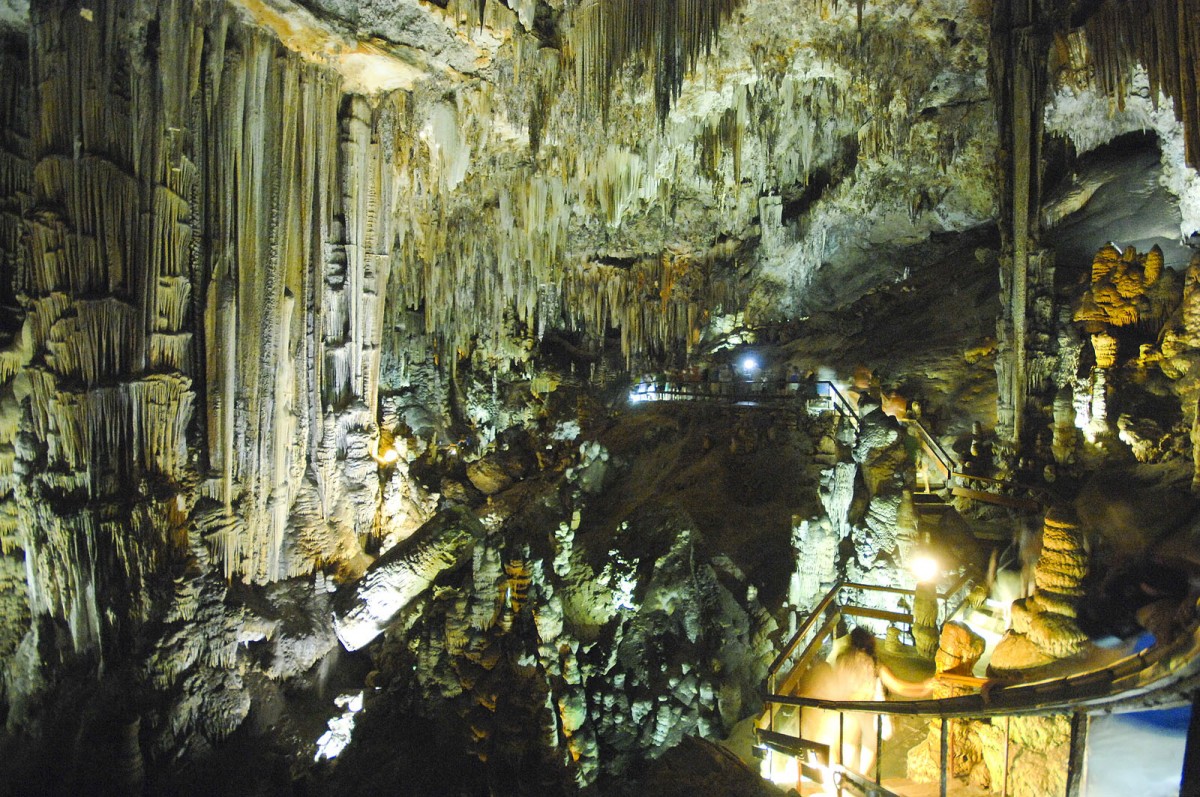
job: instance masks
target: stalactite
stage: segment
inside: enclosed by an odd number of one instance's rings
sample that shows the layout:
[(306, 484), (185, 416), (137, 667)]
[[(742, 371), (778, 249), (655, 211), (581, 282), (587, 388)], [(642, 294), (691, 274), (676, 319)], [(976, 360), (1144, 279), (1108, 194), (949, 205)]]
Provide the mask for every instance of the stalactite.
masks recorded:
[[(426, 353), (448, 371), (468, 352), (499, 360), (527, 358), (535, 336), (560, 327), (600, 339), (619, 329), (625, 358), (684, 357), (713, 308), (730, 310), (741, 298), (723, 268), (735, 249), (674, 251), (670, 240), (647, 242), (630, 269), (591, 262), (600, 254), (618, 256), (652, 211), (679, 231), (693, 222), (673, 209), (704, 179), (716, 205), (740, 213), (756, 206), (761, 186), (795, 186), (842, 155), (838, 147), (869, 120), (914, 115), (913, 87), (889, 74), (888, 58), (909, 58), (920, 43), (889, 46), (864, 18), (864, 52), (881, 62), (787, 77), (767, 72), (745, 86), (713, 73), (715, 103), (706, 118), (646, 136), (654, 112), (629, 103), (617, 84), (626, 65), (648, 63), (661, 121), (739, 0), (627, 1), (568, 6), (561, 43), (527, 35), (538, 5), (451, 0), (446, 17), (479, 28), (518, 54), (519, 78), (511, 87), (476, 81), (367, 99), (346, 96), (340, 78), (287, 50), (220, 3), (159, 0), (130, 20), (130, 4), (100, 3), (94, 21), (35, 9), (36, 123), (30, 133), (33, 168), (0, 146), (0, 244), (25, 236), (31, 422), (47, 463), (35, 475), (53, 495), (110, 501), (121, 487), (141, 506), (143, 484), (202, 501), (194, 527), (227, 577), (263, 582), (359, 555), (358, 540), (375, 533), (380, 361), (397, 362), (396, 385), (410, 379)], [(88, 525), (98, 556), (127, 562), (130, 584), (148, 555), (166, 555), (168, 525), (143, 524), (146, 557)], [(867, 126), (861, 156), (884, 158), (919, 140)], [(631, 117), (609, 136), (596, 136), (587, 111), (611, 105)], [(398, 351), (410, 314), (431, 342), (428, 350)], [(820, 264), (828, 228), (817, 223), (800, 259)], [(855, 6), (812, 1), (803, 9), (850, 15)], [(57, 542), (38, 555), (68, 561), (79, 553)], [(5, 478), (4, 435), (0, 429), (0, 482)], [(815, 42), (829, 52), (850, 42)]]
[(1161, 92), (1172, 100), (1176, 118), (1184, 125), (1187, 163), (1200, 169), (1200, 109), (1196, 108), (1197, 94), (1200, 89), (1200, 0), (1107, 0), (1086, 23), (1085, 28), (1099, 87), (1123, 107), (1134, 65), (1140, 63), (1149, 75), (1151, 100), (1157, 102)]
[(653, 81), (655, 105), (660, 122), (665, 120), (680, 92), (686, 75), (694, 69), (701, 56), (711, 52), (721, 26), (741, 4), (743, 0), (608, 0), (584, 5), (577, 11), (572, 34), (576, 56), (577, 81), (585, 105), (598, 109), (607, 118), (612, 90), (621, 68), (635, 59), (648, 65)]
[[(38, 161), (34, 171), (35, 190), (40, 202), (60, 208), (70, 227), (52, 224), (46, 235), (36, 238), (33, 253), (35, 287), (41, 291), (64, 289), (75, 293), (110, 292), (127, 295), (134, 291), (130, 269), (134, 264), (140, 201), (136, 178), (111, 161), (96, 157), (75, 158), (50, 155)], [(68, 262), (57, 267), (66, 271), (55, 272), (52, 266), (60, 256)], [(49, 253), (58, 253), (50, 263), (43, 262)], [(54, 218), (54, 210), (46, 218)]]
[(31, 322), (22, 318), (24, 309), (17, 307), (19, 296), (27, 292), (28, 250), (24, 243), (26, 217), (31, 214), (33, 191), (33, 161), (29, 138), (31, 93), (27, 42), (16, 37), (0, 35), (0, 73), (6, 76), (0, 83), (0, 300), (9, 319), (0, 338), (0, 661), (12, 655), (32, 623), (28, 598), (25, 538), (26, 519), (18, 495), (26, 476), (17, 469), (17, 440), (24, 431), (24, 412), (15, 392), (14, 378), (28, 365), (33, 352)]
[(689, 350), (709, 309), (719, 313), (721, 306), (731, 306), (737, 298), (724, 281), (712, 276), (712, 263), (700, 259), (664, 256), (640, 261), (628, 270), (599, 264), (585, 263), (565, 273), (561, 287), (561, 300), (564, 318), (570, 327), (597, 338), (602, 338), (608, 328), (620, 329), (623, 354), (631, 361), (652, 355), (680, 355)]
[(190, 368), (190, 272), (193, 258), (192, 207), (197, 170), (184, 151), (191, 145), (181, 126), (189, 113), (197, 43), (193, 3), (163, 0), (156, 52), (172, 68), (143, 75), (130, 67), (131, 6), (103, 3), (89, 16), (34, 9), (30, 56), (37, 111), (30, 126), (32, 211), (26, 221), (28, 346), (38, 365), (27, 369), (31, 428), (46, 464), (26, 463), (39, 490), (64, 499), (55, 505), (21, 501), (21, 517), (44, 531), (27, 535), (21, 543), (31, 564), (27, 586), (35, 612), (46, 612), (68, 621), (77, 648), (120, 643), (120, 635), (148, 618), (152, 581), (179, 542), (180, 519), (166, 525), (154, 519), (158, 500), (142, 493), (147, 477), (154, 477), (171, 507), (188, 463), (186, 440), (194, 394), (185, 372)]

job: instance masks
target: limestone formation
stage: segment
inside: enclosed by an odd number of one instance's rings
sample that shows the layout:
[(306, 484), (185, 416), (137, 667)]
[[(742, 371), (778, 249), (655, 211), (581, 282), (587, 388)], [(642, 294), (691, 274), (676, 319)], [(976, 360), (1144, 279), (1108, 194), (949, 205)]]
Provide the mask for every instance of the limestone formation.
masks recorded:
[(936, 583), (924, 582), (917, 585), (912, 608), (913, 616), (912, 631), (917, 652), (925, 659), (934, 658), (939, 648), (938, 608)]
[(1042, 551), (1034, 570), (1035, 589), (1031, 597), (1014, 601), (1012, 609), (1012, 626), (996, 646), (988, 670), (1001, 675), (1035, 671), (1058, 661), (1075, 657), (1087, 650), (1090, 644), (1076, 623), (1076, 603), (1084, 594), (1082, 584), (1088, 568), (1088, 558), (1079, 522), (1072, 509), (1058, 504), (1047, 512), (1044, 520)]
[(1090, 337), (1095, 361), (1090, 380), (1091, 403), (1086, 409), (1089, 440), (1094, 441), (1097, 435), (1108, 430), (1108, 399), (1110, 372), (1119, 365), (1122, 354), (1118, 337), (1120, 330), (1135, 330), (1145, 338), (1156, 339), (1178, 302), (1176, 283), (1169, 271), (1164, 275), (1162, 251), (1157, 246), (1140, 256), (1132, 246), (1120, 251), (1111, 243), (1101, 248), (1093, 259), (1090, 284), (1076, 305), (1073, 318)]
[(936, 671), (957, 674), (972, 675), (976, 664), (984, 653), (985, 640), (961, 622), (952, 621), (943, 625), (934, 660)]
[[(1041, 213), (1042, 90), (1076, 81), (1143, 104), (1175, 103), (1154, 125), (1167, 167), (1198, 161), (1193, 79), (1192, 0), (1076, 4), (1074, 16), (1047, 0), (1037, 21), (1020, 19), (1022, 4), (943, 0), (914, 3), (754, 0), (33, 0), (0, 0), (0, 706), (16, 791), (77, 794), (95, 783), (130, 792), (209, 793), (187, 779), (211, 776), (243, 793), (276, 793), (280, 782), (347, 793), (450, 780), (443, 793), (571, 793), (632, 772), (672, 747), (712, 758), (684, 735), (719, 737), (755, 710), (786, 605), (794, 620), (836, 577), (897, 584), (915, 533), (909, 455), (895, 422), (911, 394), (948, 433), (992, 411), (975, 366), (996, 354), (1000, 421), (1013, 431), (1013, 463), (1045, 454), (1045, 442), (1018, 434), (1025, 414), (1043, 435), (1049, 419), (1024, 399), (1057, 391), (1050, 452), (1060, 466), (1085, 469), (1106, 452), (1076, 445), (1075, 416), (1102, 432), (1110, 405), (1137, 460), (1169, 463), (1190, 425), (1200, 481), (1200, 275), (1192, 272), (1157, 359), (1139, 362), (1145, 405), (1175, 391), (1184, 419), (1149, 419), (1121, 393), (1132, 338), (1154, 347), (1179, 294), (1163, 253), (1101, 250), (1077, 318), (1095, 347), (1096, 375), (1078, 376), (1082, 336), (1053, 329), (1057, 298), (1051, 231), (1024, 228)], [(773, 362), (752, 381), (758, 401), (696, 435), (711, 401), (667, 417), (630, 411), (620, 394), (631, 375), (724, 365), (744, 350), (831, 371), (868, 359), (899, 391), (880, 397), (874, 372), (857, 372), (863, 421), (778, 408)], [(1027, 660), (1070, 655), (1082, 645), (1072, 621), (1084, 554), (1066, 544), (1048, 548), (1009, 644)], [(360, 728), (339, 765), (311, 768), (310, 709), (370, 658)], [(1000, 343), (953, 340), (953, 367), (938, 361), (939, 339), (990, 326), (1000, 283)], [(890, 301), (954, 272), (917, 311), (892, 312)], [(1188, 220), (1199, 206), (1182, 170), (1164, 177)], [(917, 635), (928, 653), (937, 620), (923, 591)], [(43, 764), (65, 738), (75, 742), (62, 774)], [(1083, 24), (1051, 49), (1051, 25)], [(895, 326), (918, 340), (885, 340)]]
[(339, 639), (348, 650), (359, 650), (384, 631), (390, 621), (414, 599), (427, 589), (437, 576), (462, 564), (469, 559), (474, 545), (484, 534), (483, 526), (468, 510), (453, 509), (436, 516), (403, 542), (375, 561), (359, 581), (353, 584), (340, 596), (334, 615), (334, 626)]
[(836, 579), (836, 555), (839, 542), (826, 519), (813, 519), (799, 520), (793, 517), (792, 544), (796, 559), (796, 567), (789, 586), (788, 602), (798, 612), (810, 607), (823, 596), (824, 592)]
[(1055, 462), (1060, 465), (1065, 465), (1071, 462), (1075, 452), (1077, 431), (1075, 424), (1075, 409), (1073, 392), (1070, 387), (1063, 387), (1055, 397), (1053, 406), (1052, 437), (1052, 452)]
[[(954, 621), (945, 624), (936, 642), (937, 650), (934, 660), (937, 673), (971, 675), (985, 647), (983, 638), (961, 623)], [(906, 762), (908, 776), (919, 782), (934, 782), (940, 778), (940, 746), (941, 728), (940, 721), (933, 721), (925, 738), (908, 752)], [(954, 756), (950, 765), (952, 775), (967, 778), (984, 757), (977, 723), (954, 722), (950, 731), (954, 746)], [(957, 696), (971, 691), (967, 687), (935, 681), (932, 696), (936, 698)]]

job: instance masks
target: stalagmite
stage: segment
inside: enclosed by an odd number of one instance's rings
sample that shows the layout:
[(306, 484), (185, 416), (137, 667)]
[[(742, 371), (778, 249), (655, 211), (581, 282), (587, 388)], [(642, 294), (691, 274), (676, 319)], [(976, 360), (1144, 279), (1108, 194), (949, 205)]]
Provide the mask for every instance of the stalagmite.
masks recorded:
[(348, 650), (359, 650), (381, 634), (393, 618), (413, 600), (426, 590), (438, 575), (461, 565), (470, 558), (475, 543), (482, 538), (484, 531), (478, 520), (465, 509), (453, 509), (442, 512), (371, 565), (363, 578), (340, 594), (335, 605), (334, 624), (339, 639)]
[(1073, 392), (1070, 387), (1066, 386), (1059, 391), (1054, 400), (1052, 420), (1052, 453), (1057, 464), (1064, 465), (1069, 463), (1074, 453), (1076, 441), (1075, 413)]
[[(281, 755), (298, 742), (269, 719), (277, 698), (341, 680), (329, 612), (346, 649), (362, 649), (391, 627), (369, 677), (368, 702), (396, 697), (472, 740), (472, 772), (492, 780), (508, 764), (584, 787), (678, 744), (684, 734), (723, 735), (756, 704), (787, 578), (788, 609), (807, 610), (836, 578), (894, 580), (915, 530), (904, 439), (878, 417), (850, 422), (810, 447), (801, 438), (824, 419), (793, 412), (761, 438), (788, 446), (782, 461), (741, 469), (767, 444), (746, 424), (726, 447), (683, 422), (662, 427), (686, 442), (651, 468), (652, 510), (603, 495), (635, 469), (663, 407), (641, 407), (643, 427), (623, 440), (610, 421), (629, 371), (687, 368), (688, 380), (743, 347), (795, 354), (842, 325), (841, 306), (880, 307), (926, 281), (958, 234), (995, 221), (998, 173), (1007, 259), (1002, 390), (1017, 427), (1025, 393), (1071, 384), (1093, 418), (1106, 415), (1105, 371), (1088, 385), (1040, 359), (1055, 301), (1052, 261), (1037, 249), (1038, 150), (1039, 20), (1006, 18), (992, 97), (983, 86), (989, 4), (731, 0), (446, 0), (356, 4), (338, 0), (107, 0), (29, 3), (27, 30), (13, 30), (0, 2), (0, 234), (0, 707), (13, 727), (54, 728), (58, 691), (75, 672), (134, 683), (117, 727), (126, 785), (172, 791), (172, 770), (271, 733)], [(1021, 621), (1029, 646), (1068, 649), (1075, 551), (1048, 557)], [(743, 488), (746, 531), (721, 535), (722, 513), (685, 506), (708, 471), (657, 478), (692, 454)], [(942, 313), (930, 335), (925, 389), (969, 399), (928, 415), (955, 425), (986, 393), (949, 384), (978, 358), (942, 373), (931, 359), (960, 320)], [(1054, 455), (1067, 464), (1074, 440), (1068, 392), (1054, 411)], [(1122, 353), (1106, 313), (1095, 351), (1115, 386)], [(1104, 273), (1118, 299), (1139, 268), (1123, 257)], [(915, 636), (928, 652), (935, 618), (923, 587)], [(1142, 286), (1171, 281), (1160, 252), (1140, 265)], [(981, 253), (954, 277), (994, 264), (994, 241), (971, 237)], [(1134, 324), (1168, 312), (1147, 288)], [(978, 316), (994, 310), (982, 279), (969, 290)], [(773, 492), (776, 468), (799, 476)], [(1002, 141), (985, 118), (1001, 107)], [(914, 246), (911, 270), (893, 257)], [(511, 465), (505, 445), (530, 463)]]
[(1071, 508), (1056, 506), (1045, 514), (1043, 536), (1043, 549), (1034, 570), (1035, 590), (1030, 597), (1014, 601), (1012, 609), (1012, 627), (996, 646), (988, 671), (1001, 674), (1035, 670), (1060, 660), (1077, 656), (1089, 647), (1088, 641), (1075, 622), (1077, 602), (1083, 594), (1083, 580), (1088, 570), (1088, 558), (1079, 522)]

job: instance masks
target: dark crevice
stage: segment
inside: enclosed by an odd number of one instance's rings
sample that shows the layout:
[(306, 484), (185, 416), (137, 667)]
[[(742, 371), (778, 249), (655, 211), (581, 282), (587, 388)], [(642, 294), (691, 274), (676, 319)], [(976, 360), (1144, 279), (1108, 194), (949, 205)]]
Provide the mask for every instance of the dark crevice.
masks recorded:
[(639, 263), (649, 259), (645, 256), (631, 256), (627, 257), (611, 256), (603, 256), (594, 261), (601, 265), (608, 266), (624, 270), (630, 270)]

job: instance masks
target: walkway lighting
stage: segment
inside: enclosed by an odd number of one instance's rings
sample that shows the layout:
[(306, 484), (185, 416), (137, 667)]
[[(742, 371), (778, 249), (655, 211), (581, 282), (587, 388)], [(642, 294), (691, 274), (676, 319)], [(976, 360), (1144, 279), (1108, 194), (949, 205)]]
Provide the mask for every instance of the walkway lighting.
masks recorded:
[(911, 558), (909, 566), (918, 583), (929, 583), (937, 580), (941, 573), (941, 565), (937, 558), (927, 551), (919, 551)]
[(392, 446), (378, 448), (373, 456), (378, 463), (385, 466), (389, 466), (397, 462), (399, 458), (399, 452)]

